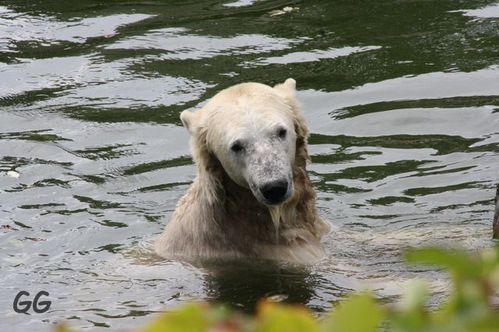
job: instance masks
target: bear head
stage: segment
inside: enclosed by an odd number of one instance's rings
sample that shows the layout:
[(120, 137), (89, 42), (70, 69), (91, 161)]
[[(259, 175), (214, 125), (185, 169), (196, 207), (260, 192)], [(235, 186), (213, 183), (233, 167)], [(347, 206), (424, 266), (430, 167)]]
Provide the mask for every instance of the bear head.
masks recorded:
[(223, 90), (217, 94), (202, 108), (194, 112), (184, 110), (181, 114), (181, 121), (191, 134), (191, 143), (194, 159), (198, 166), (201, 177), (212, 177), (216, 183), (217, 172), (223, 171), (239, 186), (250, 189), (253, 195), (259, 202), (268, 206), (274, 206), (285, 202), (293, 196), (294, 188), (294, 168), (304, 167), (307, 159), (306, 144), (308, 132), (295, 99), (296, 85), (294, 79), (287, 79), (284, 83), (273, 87), (258, 83), (243, 83)]

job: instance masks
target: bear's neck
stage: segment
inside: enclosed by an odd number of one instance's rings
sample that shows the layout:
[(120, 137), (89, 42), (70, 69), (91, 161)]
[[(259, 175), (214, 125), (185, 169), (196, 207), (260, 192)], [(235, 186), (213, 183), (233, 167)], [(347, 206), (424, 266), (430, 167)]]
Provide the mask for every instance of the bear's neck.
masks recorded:
[(233, 181), (226, 173), (222, 180), (223, 194), (223, 208), (226, 214), (230, 219), (235, 217), (243, 223), (248, 223), (251, 225), (258, 225), (271, 223), (270, 214), (268, 208), (257, 200), (250, 189), (240, 186)]
[[(276, 232), (268, 208), (257, 200), (249, 189), (243, 187), (236, 184), (223, 170), (218, 173), (216, 177), (211, 176), (207, 177), (198, 177), (199, 181), (210, 181), (207, 183), (197, 183), (202, 188), (217, 188), (210, 192), (204, 191), (201, 198), (208, 207), (204, 210), (210, 211), (212, 215), (205, 218), (205, 222), (212, 223), (214, 227), (220, 228), (227, 238), (237, 239), (237, 241), (259, 243), (273, 244), (276, 240)], [(240, 237), (244, 234), (244, 240)]]

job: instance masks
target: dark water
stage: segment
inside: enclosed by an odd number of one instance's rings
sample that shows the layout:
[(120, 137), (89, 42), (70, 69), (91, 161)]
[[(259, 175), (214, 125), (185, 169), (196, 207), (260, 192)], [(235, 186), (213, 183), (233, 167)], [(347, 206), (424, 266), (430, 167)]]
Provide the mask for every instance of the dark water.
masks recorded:
[[(322, 311), (354, 290), (369, 288), (386, 301), (394, 301), (412, 278), (429, 278), (434, 293), (432, 303), (441, 302), (447, 288), (446, 276), (434, 270), (409, 267), (401, 263), (403, 248), (436, 245), (476, 250), (493, 246), (491, 231), (493, 188), (499, 178), (499, 4), (495, 1), (351, 1), (241, 1), (230, 3), (207, 1), (119, 1), (1, 1), (0, 10), (0, 331), (49, 330), (56, 321), (66, 320), (79, 329), (133, 330), (151, 319), (154, 313), (196, 298), (228, 302), (248, 310), (260, 296), (277, 296)], [(311, 133), (312, 178), (317, 188), (320, 213), (330, 221), (334, 230), (325, 240), (328, 258), (309, 269), (286, 266), (246, 266), (235, 263), (208, 269), (159, 259), (150, 252), (151, 239), (160, 232), (197, 171), (189, 158), (188, 135), (178, 122), (179, 111), (196, 106), (227, 86), (247, 80), (273, 84), (295, 77)], [(52, 306), (48, 313), (26, 315), (14, 313), (11, 305), (16, 294), (21, 290), (49, 292)]]

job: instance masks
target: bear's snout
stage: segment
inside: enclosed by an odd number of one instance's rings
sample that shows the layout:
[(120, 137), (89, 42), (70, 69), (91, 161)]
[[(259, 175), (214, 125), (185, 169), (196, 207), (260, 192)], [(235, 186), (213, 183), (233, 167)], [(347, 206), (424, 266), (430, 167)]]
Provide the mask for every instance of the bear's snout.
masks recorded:
[(286, 200), (289, 196), (288, 191), (288, 181), (284, 179), (278, 180), (267, 183), (260, 187), (260, 191), (265, 199), (269, 204), (277, 204), (281, 203)]

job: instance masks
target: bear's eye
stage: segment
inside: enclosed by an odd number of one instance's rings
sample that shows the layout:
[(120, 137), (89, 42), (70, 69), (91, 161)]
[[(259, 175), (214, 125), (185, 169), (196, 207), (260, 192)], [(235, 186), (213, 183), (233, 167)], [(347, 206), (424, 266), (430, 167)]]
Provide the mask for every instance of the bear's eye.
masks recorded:
[(241, 152), (244, 148), (242, 144), (240, 143), (242, 142), (237, 141), (235, 142), (230, 146), (232, 147), (230, 147), (233, 152), (237, 153)]
[(287, 133), (286, 129), (282, 128), (281, 127), (278, 131), (278, 137), (282, 139), (284, 139), (285, 138)]

